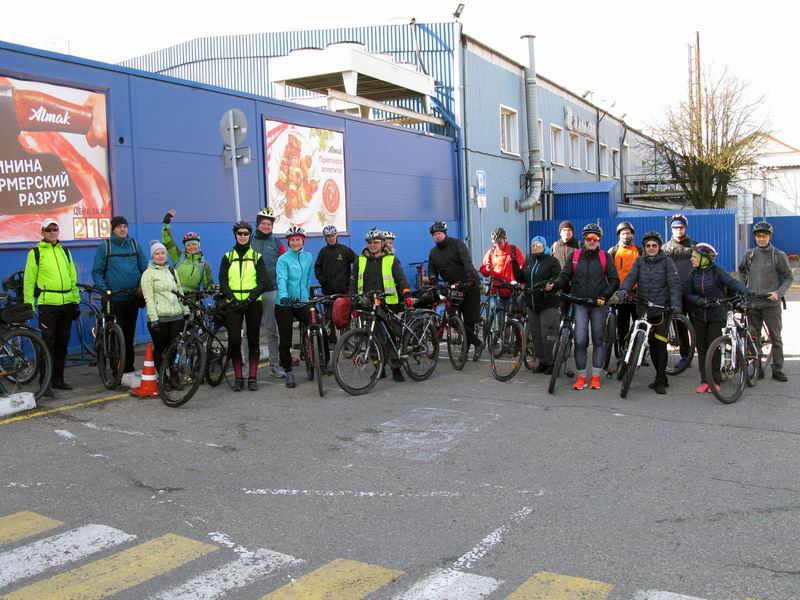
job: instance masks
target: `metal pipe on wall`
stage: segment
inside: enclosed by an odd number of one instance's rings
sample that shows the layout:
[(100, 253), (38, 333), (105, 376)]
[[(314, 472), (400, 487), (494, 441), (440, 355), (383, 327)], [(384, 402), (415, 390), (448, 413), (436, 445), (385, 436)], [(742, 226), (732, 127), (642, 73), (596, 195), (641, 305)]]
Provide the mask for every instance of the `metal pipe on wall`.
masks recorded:
[(541, 167), (542, 150), (540, 143), (538, 120), (539, 113), (536, 78), (534, 46), (535, 35), (527, 35), (521, 37), (528, 40), (529, 66), (525, 69), (526, 81), (526, 110), (529, 156), (528, 168), (526, 178), (528, 185), (529, 195), (525, 200), (517, 202), (517, 208), (518, 212), (524, 212), (541, 203), (540, 198), (543, 180), (543, 171)]

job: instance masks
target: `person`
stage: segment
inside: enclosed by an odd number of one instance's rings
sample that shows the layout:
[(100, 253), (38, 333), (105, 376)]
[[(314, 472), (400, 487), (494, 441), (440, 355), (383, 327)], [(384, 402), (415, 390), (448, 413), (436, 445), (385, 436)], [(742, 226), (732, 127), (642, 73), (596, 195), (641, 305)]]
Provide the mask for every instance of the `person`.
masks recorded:
[(465, 243), (459, 239), (447, 236), (447, 223), (443, 221), (436, 221), (430, 226), (429, 230), (435, 245), (430, 251), (428, 262), (428, 280), (431, 285), (437, 285), (440, 277), (444, 280), (447, 285), (458, 288), (464, 295), (460, 307), (461, 312), (467, 335), (465, 355), (468, 354), (470, 344), (475, 347), (476, 352), (480, 352), (481, 341), (476, 334), (475, 328), (480, 320), (480, 277), (474, 265), (469, 251)]
[[(617, 225), (616, 231), (618, 242), (612, 247), (608, 251), (613, 260), (619, 276), (621, 286), (624, 285), (625, 279), (637, 259), (644, 254), (644, 250), (634, 243), (635, 230), (631, 222), (623, 221)], [(627, 303), (617, 305), (617, 334), (621, 344), (627, 339), (631, 329), (637, 309), (636, 305)], [(633, 296), (637, 292), (634, 288), (627, 292), (627, 296)]]
[(526, 287), (537, 289), (526, 297), (528, 321), (528, 333), (531, 337), (537, 362), (533, 372), (552, 374), (554, 357), (553, 350), (560, 321), (559, 308), (560, 303), (558, 297), (544, 294), (544, 285), (558, 277), (561, 271), (560, 263), (551, 254), (544, 237), (536, 236), (531, 241), (531, 251), (522, 268)]
[(162, 242), (166, 248), (169, 257), (172, 261), (178, 279), (185, 294), (190, 298), (195, 299), (199, 290), (203, 289), (208, 290), (214, 285), (213, 273), (210, 263), (204, 258), (200, 245), (201, 240), (199, 234), (194, 232), (187, 232), (182, 236), (183, 252), (179, 250), (172, 233), (171, 222), (176, 215), (176, 210), (170, 210), (164, 215), (162, 229)]
[(248, 379), (248, 390), (254, 391), (258, 390), (257, 374), (260, 355), (259, 334), (263, 308), (262, 295), (268, 284), (268, 276), (262, 256), (251, 247), (252, 225), (246, 221), (238, 221), (233, 227), (236, 243), (232, 250), (223, 255), (219, 272), (220, 290), (228, 303), (228, 309), (226, 313), (226, 327), (228, 334), (228, 354), (231, 358), (235, 377), (233, 392), (240, 392), (243, 388), (243, 359), (241, 349), (241, 336), (243, 320), (246, 324), (249, 368)]
[[(682, 286), (686, 284), (692, 270), (692, 249), (696, 242), (687, 236), (688, 220), (683, 214), (677, 213), (670, 218), (671, 238), (663, 247), (664, 253), (674, 261)], [(681, 358), (676, 365), (676, 370), (681, 371), (692, 359), (692, 349), (688, 329), (680, 322), (676, 322), (676, 329), (680, 342), (679, 348)], [(683, 313), (689, 315), (692, 307), (684, 303)], [(699, 366), (702, 372), (703, 368), (702, 362)]]
[[(294, 320), (307, 325), (310, 321), (309, 308), (292, 306), (297, 301), (307, 302), (309, 298), (309, 289), (313, 258), (311, 254), (303, 249), (306, 237), (305, 231), (302, 227), (292, 226), (287, 231), (287, 242), (290, 250), (280, 256), (276, 264), (277, 282), (277, 304), (275, 308), (275, 316), (279, 332), (279, 351), (280, 365), (285, 373), (285, 386), (293, 389), (296, 384), (292, 368), (292, 359), (291, 350), (293, 334), (292, 326)], [(327, 365), (327, 352), (324, 360)]]
[(256, 219), (256, 232), (251, 244), (255, 252), (261, 255), (264, 264), (266, 275), (266, 281), (262, 296), (263, 314), (262, 316), (266, 330), (268, 350), (271, 364), (271, 372), (274, 377), (284, 378), (284, 371), (279, 364), (279, 337), (275, 313), (276, 298), (277, 292), (276, 267), (279, 256), (286, 252), (286, 248), (273, 233), (275, 216), (272, 208), (267, 207), (258, 212)]
[(559, 261), (561, 268), (568, 262), (573, 251), (581, 247), (579, 243), (574, 237), (574, 227), (571, 221), (565, 220), (559, 224), (559, 239), (554, 242), (550, 250), (551, 254)]
[(129, 228), (127, 219), (122, 216), (114, 216), (111, 221), (111, 237), (97, 247), (93, 264), (92, 275), (95, 286), (100, 289), (112, 291), (112, 311), (123, 332), (125, 340), (125, 359), (124, 372), (134, 371), (135, 334), (139, 310), (143, 302), (138, 296), (137, 290), (140, 283), (141, 274), (148, 268), (149, 262), (142, 249), (134, 239), (129, 237)]
[(565, 264), (555, 282), (546, 285), (544, 290), (549, 291), (554, 288), (562, 290), (570, 286), (572, 294), (581, 298), (595, 299), (595, 306), (579, 304), (575, 307), (575, 348), (576, 380), (572, 389), (581, 390), (587, 388), (586, 367), (590, 327), (593, 347), (592, 358), (593, 372), (589, 388), (600, 389), (601, 381), (599, 373), (603, 369), (605, 352), (604, 333), (605, 323), (608, 310), (606, 303), (619, 286), (619, 278), (613, 262), (608, 254), (600, 248), (600, 241), (604, 232), (598, 223), (588, 223), (582, 230), (584, 242), (583, 247), (572, 254), (569, 261)]
[[(389, 310), (396, 311), (400, 310), (401, 299), (407, 308), (413, 307), (413, 300), (410, 293), (410, 286), (400, 263), (393, 255), (387, 253), (385, 248), (383, 231), (373, 228), (367, 232), (365, 239), (367, 244), (355, 264), (351, 275), (350, 290), (350, 296), (360, 296), (372, 292), (388, 293), (384, 301), (386, 306)], [(400, 368), (399, 360), (388, 342), (384, 346), (387, 351), (394, 381), (401, 382), (405, 380)]]
[[(324, 295), (347, 294), (349, 290), (351, 267), (356, 259), (355, 252), (350, 248), (338, 242), (338, 233), (336, 227), (332, 225), (328, 225), (323, 228), (323, 234), (326, 244), (319, 252), (314, 265), (314, 272)], [(328, 339), (328, 344), (333, 345), (337, 342), (336, 332), (331, 317), (331, 306), (325, 306), (327, 320), (329, 324)]]
[(181, 334), (183, 326), (183, 317), (189, 313), (188, 309), (173, 292), (183, 293), (183, 289), (175, 270), (168, 265), (167, 258), (168, 252), (165, 244), (158, 241), (153, 241), (150, 248), (151, 260), (141, 279), (142, 292), (146, 303), (147, 323), (154, 349), (154, 359), (156, 370), (160, 371), (164, 352), (171, 341)]
[[(658, 231), (648, 231), (643, 237), (644, 255), (637, 258), (627, 272), (624, 280), (612, 300), (619, 301), (632, 294), (635, 288), (637, 298), (644, 302), (648, 302), (664, 307), (674, 312), (679, 312), (682, 308), (682, 289), (675, 263), (662, 251), (663, 239)], [(656, 372), (655, 381), (648, 386), (658, 394), (665, 394), (668, 383), (666, 373), (668, 355), (667, 349), (670, 321), (670, 312), (659, 309), (649, 309), (647, 318), (652, 325), (648, 338), (651, 359)], [(637, 303), (636, 307), (639, 317), (647, 310), (646, 306)]]
[(385, 245), (387, 253), (394, 254), (394, 240), (396, 239), (396, 235), (391, 231), (387, 230), (383, 232), (384, 234)]
[[(684, 298), (691, 307), (690, 314), (695, 331), (698, 360), (701, 381), (695, 391), (699, 393), (711, 392), (709, 385), (715, 383), (707, 381), (705, 367), (706, 354), (710, 343), (719, 336), (726, 321), (727, 312), (726, 305), (708, 307), (709, 302), (716, 299), (727, 297), (732, 293), (747, 294), (748, 290), (743, 284), (729, 275), (725, 270), (715, 263), (717, 252), (709, 243), (697, 243), (692, 250), (691, 264), (693, 268), (684, 284)], [(712, 376), (716, 379), (719, 375), (719, 365), (715, 360)]]
[(491, 277), (493, 281), (491, 293), (497, 293), (502, 299), (511, 296), (511, 291), (507, 289), (497, 288), (497, 282), (511, 283), (523, 280), (522, 266), (525, 260), (520, 248), (508, 243), (506, 229), (498, 227), (491, 232), (492, 247), (485, 253), (479, 272), (486, 277)]
[(25, 303), (34, 306), (35, 301), (38, 308), (39, 323), (43, 339), (52, 356), (53, 366), (51, 385), (43, 392), (47, 396), (53, 396), (52, 389), (65, 390), (74, 389), (65, 380), (64, 371), (72, 324), (80, 315), (76, 268), (70, 252), (62, 246), (59, 240), (59, 224), (55, 219), (47, 218), (41, 224), (42, 240), (28, 252), (23, 281), (23, 298)]
[[(760, 337), (762, 326), (766, 325), (772, 341), (772, 378), (780, 382), (787, 382), (789, 378), (783, 373), (782, 312), (781, 301), (793, 283), (793, 275), (786, 254), (772, 245), (773, 226), (764, 220), (752, 226), (757, 247), (746, 251), (738, 267), (738, 271), (741, 281), (755, 294), (761, 295), (768, 294), (767, 299), (755, 299), (753, 308), (748, 313), (749, 324), (755, 328)], [(763, 370), (759, 368), (758, 378), (764, 377)]]

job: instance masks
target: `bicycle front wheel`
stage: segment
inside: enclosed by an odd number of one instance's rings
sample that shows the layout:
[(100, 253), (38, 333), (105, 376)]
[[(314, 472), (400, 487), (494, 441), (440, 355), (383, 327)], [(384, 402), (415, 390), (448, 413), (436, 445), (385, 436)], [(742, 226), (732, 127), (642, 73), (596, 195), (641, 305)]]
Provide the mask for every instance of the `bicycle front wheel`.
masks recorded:
[[(667, 345), (667, 364), (666, 373), (670, 375), (677, 375), (684, 372), (691, 364), (696, 346), (696, 338), (694, 328), (689, 318), (683, 314), (673, 314), (670, 323)], [(688, 340), (688, 355), (686, 349), (682, 354), (680, 346), (681, 344), (679, 332), (680, 329), (685, 329)], [(690, 358), (686, 361), (682, 361), (683, 353)], [(704, 365), (697, 365), (702, 369)]]
[(745, 382), (748, 387), (755, 387), (761, 366), (761, 352), (758, 335), (754, 327), (748, 326), (745, 339), (745, 357), (746, 361)]
[(569, 354), (570, 346), (572, 343), (572, 331), (567, 327), (563, 327), (560, 332), (556, 345), (555, 357), (553, 367), (548, 386), (548, 391), (551, 395), (554, 391), (557, 380), (560, 374), (561, 369), (565, 367), (567, 358)]
[(304, 362), (305, 368), (309, 381), (314, 380), (315, 370), (315, 365), (310, 353), (312, 353), (310, 336), (307, 326), (301, 323), (299, 332), (300, 338), (300, 350), (301, 358)]
[(116, 323), (107, 323), (105, 330), (101, 333), (102, 339), (97, 347), (98, 367), (101, 378), (106, 388), (110, 390), (114, 389), (120, 385), (123, 374), (126, 357), (124, 337), (121, 327)]
[(347, 393), (353, 395), (359, 395), (367, 393), (373, 389), (377, 382), (384, 365), (384, 354), (375, 337), (365, 328), (349, 329), (340, 336), (333, 352), (332, 365), (334, 376), (339, 386)]
[(619, 358), (619, 347), (617, 343), (617, 316), (614, 311), (609, 311), (606, 321), (603, 340), (605, 347), (605, 353), (603, 369), (610, 378), (611, 374), (609, 370), (610, 362), (613, 354), (614, 358)]
[(437, 332), (437, 319), (426, 317), (414, 318), (407, 324), (408, 329), (404, 329), (401, 345), (401, 354), (405, 357), (403, 361), (403, 368), (412, 380), (423, 381), (430, 377), (438, 364), (439, 353), (440, 349)]
[(623, 366), (622, 368), (623, 374), (620, 392), (620, 398), (626, 398), (631, 384), (638, 367), (640, 356), (643, 352), (644, 340), (644, 332), (640, 329), (634, 332), (635, 337), (632, 342), (630, 355), (628, 361), (623, 361)]
[(171, 342), (164, 353), (158, 376), (158, 385), (162, 401), (169, 407), (178, 407), (189, 401), (197, 391), (203, 379), (205, 369), (206, 355), (204, 345), (196, 338), (185, 340), (179, 337)]
[(461, 370), (464, 368), (467, 358), (467, 335), (465, 326), (461, 318), (457, 315), (451, 315), (448, 320), (446, 333), (446, 337), (449, 360), (454, 369)]
[[(706, 380), (714, 396), (721, 402), (728, 404), (736, 402), (741, 396), (745, 386), (745, 376), (746, 365), (744, 353), (739, 345), (734, 345), (730, 336), (720, 336), (711, 343), (706, 356), (705, 365)], [(715, 366), (719, 366), (719, 374), (714, 374)]]
[(208, 337), (206, 348), (206, 360), (205, 379), (210, 386), (215, 387), (221, 384), (225, 377), (229, 364), (229, 357), (225, 346), (218, 336), (220, 331), (214, 330)]
[(324, 368), (324, 361), (323, 338), (320, 329), (314, 329), (310, 335), (310, 340), (309, 349), (311, 353), (312, 360), (316, 368), (316, 375), (318, 391), (320, 397), (324, 397), (324, 384), (323, 380)]
[(0, 340), (0, 390), (9, 394), (21, 392), (28, 392), (33, 394), (35, 399), (39, 400), (50, 386), (52, 377), (52, 357), (44, 342), (34, 331), (18, 328), (14, 328), (2, 333)]
[(498, 381), (508, 381), (518, 372), (524, 359), (526, 340), (525, 332), (521, 324), (514, 319), (507, 319), (500, 332), (491, 334), (498, 337), (492, 340), (491, 346), (493, 350), (490, 354), (490, 364), (493, 375)]

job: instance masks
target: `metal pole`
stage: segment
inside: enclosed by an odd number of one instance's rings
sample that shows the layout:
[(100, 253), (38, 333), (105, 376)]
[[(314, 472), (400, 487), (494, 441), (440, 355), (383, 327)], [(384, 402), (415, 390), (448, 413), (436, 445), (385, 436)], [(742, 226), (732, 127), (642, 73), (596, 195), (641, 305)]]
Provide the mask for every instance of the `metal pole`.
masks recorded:
[(235, 129), (233, 111), (232, 109), (229, 113), (229, 122), (230, 144), (232, 165), (235, 203), (236, 220), (237, 222), (241, 220), (240, 200), (238, 181), (237, 156), (235, 138)]
[(762, 170), (762, 220), (765, 220), (767, 215), (766, 211), (767, 193), (767, 180), (766, 171)]

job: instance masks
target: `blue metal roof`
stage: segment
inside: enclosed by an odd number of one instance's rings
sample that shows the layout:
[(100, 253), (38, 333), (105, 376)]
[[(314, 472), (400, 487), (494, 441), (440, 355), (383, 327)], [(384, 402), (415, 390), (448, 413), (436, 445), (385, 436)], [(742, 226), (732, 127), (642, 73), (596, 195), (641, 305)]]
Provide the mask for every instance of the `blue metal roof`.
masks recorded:
[(718, 209), (685, 209), (665, 210), (649, 210), (645, 209), (635, 210), (622, 210), (617, 213), (617, 217), (621, 219), (625, 218), (646, 217), (667, 217), (679, 212), (688, 217), (692, 215), (700, 216), (703, 215), (720, 215), (735, 214), (737, 210), (732, 208)]
[(615, 180), (604, 180), (602, 181), (581, 182), (561, 183), (553, 183), (553, 189), (555, 194), (574, 194), (611, 192), (620, 183)]

